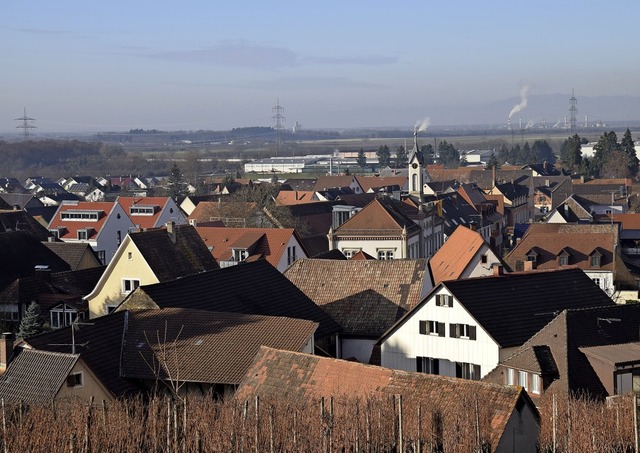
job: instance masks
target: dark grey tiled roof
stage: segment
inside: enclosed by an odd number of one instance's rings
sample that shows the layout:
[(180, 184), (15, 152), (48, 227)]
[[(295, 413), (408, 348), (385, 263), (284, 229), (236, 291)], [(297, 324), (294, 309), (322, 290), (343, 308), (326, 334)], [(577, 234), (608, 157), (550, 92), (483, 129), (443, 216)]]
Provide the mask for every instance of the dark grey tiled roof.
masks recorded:
[(241, 264), (217, 270), (205, 272), (158, 284), (142, 286), (132, 293), (122, 304), (126, 307), (128, 299), (141, 298), (154, 303), (161, 308), (173, 307), (263, 315), (287, 317), (310, 320), (320, 324), (316, 332), (317, 339), (327, 337), (340, 331), (339, 325), (291, 282), (265, 260), (259, 260), (254, 262)]
[(130, 237), (156, 276), (161, 282), (208, 270), (216, 269), (218, 265), (200, 236), (192, 225), (175, 225), (175, 243), (166, 229), (147, 230), (142, 232), (130, 233)]
[[(72, 270), (77, 270), (81, 262), (86, 253), (90, 253), (95, 255), (95, 253), (88, 243), (75, 243), (58, 241), (60, 242), (44, 242), (45, 246), (55, 253), (68, 263)], [(97, 257), (96, 260), (98, 262)]]
[(23, 349), (10, 363), (6, 371), (0, 378), (0, 397), (9, 402), (18, 402), (22, 401), (28, 404), (47, 403), (53, 399), (65, 381), (71, 370), (79, 358), (79, 354), (69, 354), (27, 349)]

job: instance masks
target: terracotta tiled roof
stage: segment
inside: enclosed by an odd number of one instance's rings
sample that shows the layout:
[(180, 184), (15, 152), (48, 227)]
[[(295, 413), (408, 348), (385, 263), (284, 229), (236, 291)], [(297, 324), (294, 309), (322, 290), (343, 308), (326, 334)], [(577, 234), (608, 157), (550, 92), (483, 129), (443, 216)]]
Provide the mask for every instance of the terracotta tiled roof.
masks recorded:
[[(602, 224), (531, 224), (524, 236), (516, 246), (505, 258), (505, 262), (514, 270), (522, 270), (518, 263), (527, 261), (527, 253), (536, 246), (539, 252), (535, 264), (535, 268), (540, 270), (560, 268), (558, 257), (563, 250), (569, 251), (569, 258), (568, 265), (585, 270), (596, 269), (610, 271), (614, 270), (613, 245), (618, 243), (618, 225)], [(600, 264), (597, 268), (591, 267), (590, 256), (597, 250), (601, 252)]]
[(465, 269), (469, 266), (472, 259), (486, 242), (477, 231), (473, 231), (465, 226), (460, 225), (455, 229), (453, 233), (442, 246), (433, 256), (429, 262), (434, 282), (436, 284), (445, 280), (454, 280), (460, 278)]
[(374, 257), (361, 250), (356, 253), (349, 259), (354, 260), (375, 260), (378, 259)]
[(264, 259), (212, 271), (205, 272), (176, 280), (140, 287), (130, 294), (123, 303), (126, 308), (130, 298), (137, 304), (141, 303), (162, 308), (173, 307), (286, 317), (310, 320), (320, 324), (316, 332), (316, 338), (324, 338), (338, 333), (341, 329), (336, 322), (276, 269)]
[(362, 191), (366, 193), (373, 189), (373, 190), (378, 189), (383, 187), (396, 186), (401, 190), (408, 184), (408, 176), (404, 176), (388, 177), (366, 176), (361, 176), (355, 177), (362, 188)]
[(213, 218), (238, 217), (238, 213), (243, 214), (249, 214), (256, 210), (256, 203), (252, 202), (243, 203), (239, 202), (224, 202), (200, 201), (187, 219), (190, 221), (194, 220), (198, 223), (205, 222), (210, 222)]
[(410, 260), (356, 260), (338, 261), (311, 259), (303, 259), (295, 262), (283, 274), (342, 326), (344, 333), (350, 335), (358, 335), (377, 338), (383, 333), (398, 319), (419, 302), (425, 288), (431, 286), (426, 259)]
[(403, 212), (403, 203), (399, 201), (394, 200), (389, 197), (381, 197), (374, 200), (336, 229), (334, 234), (339, 235), (394, 235), (399, 236), (405, 227), (409, 237), (420, 232), (420, 227)]
[[(166, 379), (170, 376), (181, 381), (223, 384), (238, 384), (246, 372), (261, 345), (300, 352), (313, 336), (317, 323), (299, 319), (173, 308), (131, 313), (123, 343), (122, 360), (122, 376), (127, 378)], [(164, 365), (167, 369), (154, 370), (152, 364), (158, 365), (167, 346), (170, 350)]]
[[(77, 239), (77, 231), (83, 229), (90, 228), (91, 232), (86, 239), (91, 240), (95, 240), (113, 209), (116, 203), (114, 202), (68, 202), (60, 205), (49, 225), (49, 230), (64, 227), (64, 232), (60, 233), (59, 239)], [(86, 220), (74, 219), (73, 221), (61, 219), (61, 213), (70, 211), (98, 212), (98, 220)]]
[[(158, 227), (157, 223), (160, 216), (170, 199), (167, 197), (125, 197), (119, 196), (116, 201), (123, 208), (125, 212), (131, 219), (133, 223), (143, 229)], [(134, 206), (154, 207), (154, 215), (141, 215), (131, 214), (130, 209)]]
[(312, 191), (290, 191), (280, 190), (275, 200), (276, 205), (287, 205), (308, 203), (312, 203), (321, 201), (314, 197), (316, 192)]
[(23, 402), (27, 404), (45, 404), (50, 403), (66, 381), (67, 377), (79, 358), (79, 354), (69, 354), (35, 350), (23, 349), (10, 363), (6, 371), (0, 378), (0, 396), (4, 401), (14, 403)]
[(195, 227), (198, 233), (217, 261), (223, 261), (231, 259), (232, 255), (232, 248), (252, 249), (250, 255), (262, 255), (272, 266), (277, 267), (284, 253), (291, 237), (295, 234), (293, 229), (263, 228), (236, 228), (214, 227)]
[[(613, 214), (613, 222), (620, 222), (623, 230), (640, 230), (640, 213), (627, 213), (625, 214)], [(601, 219), (605, 221), (611, 218), (610, 216), (606, 216)]]
[(474, 400), (479, 400), (482, 407), (490, 411), (487, 415), (490, 421), (490, 444), (497, 446), (511, 416), (523, 404), (528, 405), (537, 417), (537, 411), (522, 388), (498, 385), (481, 382), (420, 373), (412, 373), (353, 362), (271, 349), (262, 347), (235, 395), (241, 401), (256, 395), (267, 398), (281, 396), (284, 391), (289, 399), (317, 400), (322, 397), (358, 397), (363, 398), (396, 395), (419, 399), (432, 408), (438, 408), (444, 417), (452, 417), (464, 411), (463, 395), (473, 395)]

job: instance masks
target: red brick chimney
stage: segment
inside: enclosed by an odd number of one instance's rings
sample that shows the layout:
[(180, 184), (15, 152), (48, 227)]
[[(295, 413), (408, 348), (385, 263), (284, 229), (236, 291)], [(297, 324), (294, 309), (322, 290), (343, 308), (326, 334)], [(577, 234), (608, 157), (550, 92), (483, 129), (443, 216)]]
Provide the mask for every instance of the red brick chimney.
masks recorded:
[(12, 359), (14, 354), (14, 335), (10, 332), (5, 332), (0, 335), (0, 373), (4, 373), (9, 363)]

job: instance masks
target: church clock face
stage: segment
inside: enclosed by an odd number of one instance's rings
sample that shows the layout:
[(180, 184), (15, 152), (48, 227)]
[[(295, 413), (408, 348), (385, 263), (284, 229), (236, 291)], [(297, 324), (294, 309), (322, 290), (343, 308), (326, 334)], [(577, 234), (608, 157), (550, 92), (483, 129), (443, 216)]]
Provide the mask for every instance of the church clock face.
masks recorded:
[(418, 165), (417, 163), (413, 163), (412, 166), (413, 169), (415, 169), (419, 166)]

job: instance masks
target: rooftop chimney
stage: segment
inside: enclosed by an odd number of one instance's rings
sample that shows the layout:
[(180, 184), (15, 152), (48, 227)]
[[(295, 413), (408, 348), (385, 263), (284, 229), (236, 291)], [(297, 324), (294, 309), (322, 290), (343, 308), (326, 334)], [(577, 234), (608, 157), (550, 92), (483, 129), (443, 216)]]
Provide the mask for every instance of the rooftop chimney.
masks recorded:
[(4, 332), (0, 337), (0, 372), (3, 373), (6, 369), (14, 354), (14, 338), (12, 332)]
[(495, 263), (492, 265), (493, 271), (493, 275), (496, 276), (500, 276), (504, 275), (504, 269), (502, 265), (497, 263)]
[(175, 245), (176, 241), (176, 226), (174, 221), (172, 221), (166, 223), (166, 229), (169, 236), (171, 240)]

